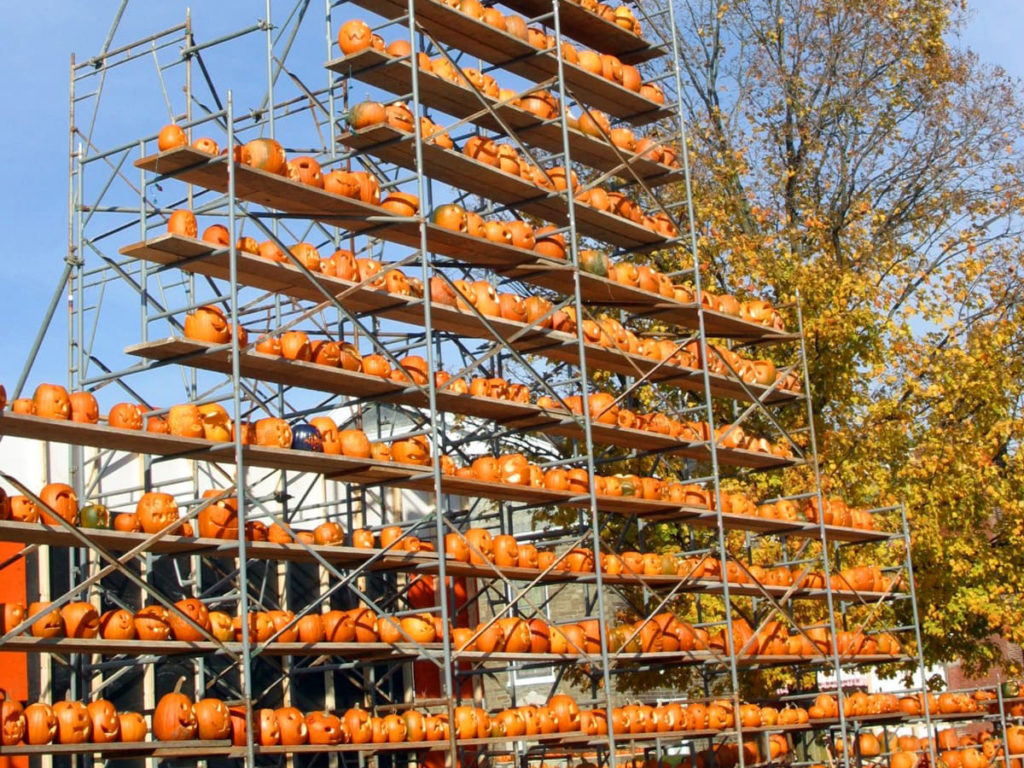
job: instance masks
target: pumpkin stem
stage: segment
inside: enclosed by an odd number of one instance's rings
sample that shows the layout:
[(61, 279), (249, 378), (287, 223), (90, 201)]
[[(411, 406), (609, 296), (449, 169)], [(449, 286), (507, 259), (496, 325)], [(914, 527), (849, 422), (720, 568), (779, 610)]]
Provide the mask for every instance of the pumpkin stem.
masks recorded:
[(186, 676), (180, 676), (175, 685), (173, 691), (176, 694), (181, 692), (181, 689), (186, 680)]

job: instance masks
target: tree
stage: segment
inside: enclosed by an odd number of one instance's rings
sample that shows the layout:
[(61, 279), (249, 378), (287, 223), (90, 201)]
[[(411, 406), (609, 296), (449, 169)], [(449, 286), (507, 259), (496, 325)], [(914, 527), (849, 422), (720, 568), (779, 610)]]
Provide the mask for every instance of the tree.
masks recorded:
[[(858, 504), (880, 506), (902, 499), (908, 504), (927, 661), (958, 659), (977, 670), (1000, 660), (989, 638), (996, 632), (1015, 642), (1024, 641), (1024, 468), (1020, 451), (1024, 371), (1020, 262), (1024, 189), (1024, 119), (1018, 84), (955, 43), (967, 9), (953, 0), (677, 0), (676, 20), (683, 43), (682, 84), (694, 185), (699, 253), (710, 289), (801, 300), (819, 446), (828, 489)], [(662, 254), (665, 269), (689, 266), (688, 253)], [(789, 473), (787, 484), (806, 482), (807, 474)], [(765, 479), (760, 491), (779, 490)]]

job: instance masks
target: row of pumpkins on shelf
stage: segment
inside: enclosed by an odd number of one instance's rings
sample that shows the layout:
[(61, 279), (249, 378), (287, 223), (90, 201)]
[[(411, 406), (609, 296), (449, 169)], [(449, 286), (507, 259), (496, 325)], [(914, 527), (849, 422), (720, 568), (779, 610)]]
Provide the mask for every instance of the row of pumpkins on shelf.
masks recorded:
[[(958, 735), (954, 729), (944, 729), (937, 732), (934, 746), (940, 766), (944, 768), (991, 768), (1004, 765), (1004, 749), (1003, 740), (990, 730), (975, 734)], [(926, 737), (919, 738), (912, 735), (901, 735), (890, 739), (889, 768), (926, 768), (929, 764), (930, 739)], [(862, 757), (880, 756), (884, 748), (880, 740), (871, 733), (861, 733), (855, 749)], [(1006, 740), (1011, 754), (1021, 754), (1024, 750), (1024, 730), (1019, 726), (1011, 726), (1007, 729)], [(1006, 764), (1013, 768), (1020, 768), (1021, 762), (1019, 758), (1012, 758)], [(836, 740), (837, 751), (842, 753), (844, 746), (841, 739)]]
[[(374, 175), (366, 171), (335, 170), (324, 173), (318, 161), (308, 155), (289, 160), (282, 146), (275, 139), (259, 138), (236, 147), (237, 162), (336, 195), (380, 207), (395, 216), (414, 217), (419, 214), (419, 197), (395, 190), (381, 200), (380, 183)], [(668, 239), (678, 237), (678, 229), (666, 212), (649, 215), (636, 203), (621, 193), (597, 188), (583, 192), (577, 174), (560, 166), (544, 170), (519, 155), (512, 145), (497, 143), (482, 136), (476, 136), (466, 141), (464, 154), (477, 161), (523, 179), (541, 189), (564, 192), (570, 184), (579, 202), (628, 220)], [(412, 132), (414, 116), (403, 103), (386, 107), (373, 101), (360, 104), (358, 125), (372, 125), (385, 121), (403, 131)], [(188, 139), (179, 125), (171, 124), (162, 128), (158, 135), (158, 149), (165, 151), (186, 145)], [(217, 155), (221, 150), (216, 142), (206, 136), (192, 142), (193, 149)], [(437, 130), (427, 117), (420, 121), (431, 134)], [(452, 142), (440, 140), (435, 136), (434, 143), (443, 146)], [(500, 242), (512, 246), (511, 236), (506, 236)]]
[[(243, 642), (243, 618), (212, 610), (193, 597), (176, 602), (173, 609), (157, 604), (147, 606), (134, 613), (125, 609), (110, 609), (101, 615), (89, 601), (70, 602), (57, 609), (48, 601), (0, 604), (0, 626), (5, 634), (35, 616), (28, 633), (39, 638), (57, 638), (197, 642), (207, 638), (200, 628), (222, 642)], [(733, 622), (731, 650), (725, 628), (712, 635), (704, 628), (693, 626), (667, 611), (649, 618), (610, 627), (604, 639), (610, 651), (641, 654), (703, 651), (721, 654), (814, 656), (831, 651), (832, 639), (828, 631), (819, 627), (792, 634), (778, 621), (767, 621), (755, 631), (743, 618)], [(405, 615), (401, 617), (379, 616), (366, 607), (297, 616), (291, 611), (278, 610), (249, 612), (247, 623), (250, 642), (317, 643), (440, 643), (445, 630), (440, 616), (428, 613)], [(598, 619), (556, 625), (539, 618), (505, 617), (479, 623), (474, 627), (449, 627), (452, 646), (457, 651), (491, 653), (580, 655), (601, 653), (601, 631)], [(837, 651), (843, 656), (900, 654), (900, 643), (889, 633), (837, 632)], [(414, 583), (412, 587), (425, 599), (427, 592)]]
[[(821, 713), (817, 703), (808, 709), (790, 705), (780, 708), (743, 702), (736, 708), (730, 700), (675, 702), (658, 706), (636, 703), (611, 709), (582, 709), (570, 695), (556, 694), (541, 706), (526, 705), (490, 713), (484, 708), (468, 705), (454, 706), (452, 720), (445, 714), (431, 714), (414, 709), (378, 717), (359, 707), (336, 712), (317, 711), (304, 714), (294, 707), (254, 708), (252, 715), (253, 741), (261, 746), (415, 743), (430, 741), (533, 737), (580, 733), (602, 737), (611, 731), (620, 735), (659, 734), (736, 729), (800, 727), (816, 719), (836, 716)], [(137, 742), (145, 741), (150, 729), (143, 714), (117, 711), (111, 702), (100, 698), (87, 704), (67, 699), (50, 705), (39, 701), (23, 708), (20, 703), (6, 698), (0, 705), (4, 747), (24, 743), (32, 745)], [(228, 740), (239, 746), (246, 744), (246, 708), (208, 697), (196, 701), (177, 690), (163, 695), (151, 716), (154, 741)], [(938, 732), (937, 745), (947, 754), (979, 743), (976, 737), (958, 738), (952, 729)], [(852, 751), (863, 757), (878, 757), (883, 747), (876, 735), (863, 731)], [(1024, 727), (1008, 726), (1005, 737), (1011, 754), (1024, 751)], [(767, 736), (767, 747), (773, 759), (788, 753), (790, 746), (784, 735), (778, 733)], [(927, 740), (899, 736), (898, 747), (909, 752), (927, 748)], [(947, 768), (981, 768), (985, 763), (975, 763), (966, 751), (958, 763), (946, 762)], [(995, 738), (987, 732), (980, 743), (985, 753), (998, 754), (999, 745), (987, 743)], [(745, 756), (757, 754), (751, 741), (742, 745)], [(912, 768), (915, 763), (897, 762), (892, 768)], [(846, 750), (840, 739), (835, 746), (840, 753)]]
[[(665, 96), (661, 87), (655, 82), (644, 82), (638, 69), (622, 62), (617, 56), (577, 47), (564, 40), (561, 47), (563, 61), (605, 79), (660, 105), (665, 105)], [(494, 7), (485, 7), (477, 0), (461, 0), (457, 3), (449, 0), (446, 4), (475, 19), (507, 33), (540, 50), (554, 50), (556, 41), (554, 36), (547, 34), (539, 27), (528, 27), (523, 17), (513, 14), (505, 16)], [(347, 57), (370, 48), (397, 58), (410, 56), (412, 51), (408, 40), (403, 39), (387, 44), (381, 36), (374, 33), (364, 20), (355, 19), (346, 22), (340, 27), (338, 39), (340, 49)], [(432, 60), (425, 53), (419, 52), (419, 68), (462, 86), (468, 77), (460, 77), (458, 69), (447, 56), (441, 55)], [(485, 75), (478, 85), (475, 78), (470, 79), (476, 88), (494, 100), (510, 97), (514, 92), (503, 93), (493, 79)]]
[[(711, 556), (695, 556), (674, 552), (645, 552), (599, 553), (596, 558), (592, 549), (576, 547), (560, 554), (548, 549), (539, 549), (533, 544), (517, 542), (514, 536), (507, 534), (493, 536), (484, 528), (471, 528), (464, 533), (447, 533), (443, 550), (448, 558), (475, 565), (493, 564), (501, 568), (516, 567), (543, 571), (549, 569), (574, 573), (592, 573), (599, 569), (606, 575), (675, 576), (691, 579), (722, 580), (721, 559)], [(795, 585), (805, 589), (825, 589), (827, 581), (824, 574), (795, 567), (741, 564), (730, 559), (726, 563), (725, 578), (731, 583), (758, 583), (768, 586), (788, 587)], [(831, 589), (863, 592), (883, 592), (892, 588), (894, 583), (878, 566), (851, 566), (830, 577)], [(391, 530), (387, 544), (382, 534), (382, 546), (392, 545), (405, 551), (419, 551), (425, 542), (411, 535), (398, 540)]]
[[(247, 445), (318, 452), (348, 457), (426, 466), (431, 464), (430, 441), (423, 435), (388, 442), (370, 442), (364, 431), (355, 429), (339, 430), (332, 420), (322, 416), (292, 426), (282, 418), (269, 417), (242, 424), (242, 443)], [(448, 455), (441, 456), (442, 473), (449, 476), (524, 485), (552, 490), (589, 492), (586, 470), (542, 469), (518, 453), (475, 459), (472, 466), (458, 467)], [(221, 442), (233, 441), (236, 427), (225, 408), (216, 402), (202, 405), (180, 404), (169, 407), (166, 417), (152, 415), (146, 419), (146, 431)], [(90, 391), (70, 393), (60, 384), (40, 384), (31, 398), (19, 398), (11, 403), (13, 413), (95, 424), (100, 418), (98, 403)], [(789, 445), (747, 435), (739, 425), (727, 425), (714, 430), (719, 449), (742, 449), (788, 458), (793, 455)], [(625, 484), (619, 476), (595, 476), (595, 486), (599, 495), (648, 498), (640, 482)], [(119, 403), (112, 407), (107, 420), (111, 427), (132, 430), (142, 430), (144, 410), (139, 406), (131, 403)], [(711, 430), (706, 422), (669, 422), (680, 426), (678, 433), (669, 435), (693, 442), (708, 442)], [(659, 494), (650, 498), (663, 498), (664, 480), (646, 484)]]
[[(473, 135), (464, 142), (461, 153), (480, 163), (528, 182), (543, 190), (563, 192), (570, 187), (575, 201), (631, 221), (670, 240), (678, 236), (678, 227), (665, 211), (648, 214), (636, 203), (621, 192), (596, 186), (584, 190), (575, 171), (567, 172), (561, 165), (544, 170), (521, 153), (510, 143), (502, 143), (481, 134)], [(414, 133), (415, 116), (404, 102), (396, 102), (386, 106), (380, 102), (367, 101), (354, 106), (347, 119), (356, 131), (385, 123), (403, 133)], [(448, 134), (427, 117), (420, 117), (421, 133), (428, 141), (448, 151), (459, 151)], [(346, 193), (340, 185), (333, 184), (333, 181), (341, 182), (341, 176), (333, 180), (330, 190), (318, 165), (303, 182), (350, 198), (358, 195), (363, 202), (373, 202), (363, 198), (355, 184)], [(606, 129), (612, 132), (613, 141), (625, 151), (635, 152), (636, 141), (629, 129)], [(407, 202), (405, 210), (395, 211), (398, 215), (415, 216), (419, 211), (419, 198), (405, 193), (393, 193), (387, 200), (397, 199), (396, 194)], [(600, 119), (592, 119), (588, 114), (579, 120), (581, 126), (595, 126), (584, 131), (587, 135), (600, 134), (602, 130)], [(544, 93), (529, 96), (544, 103)], [(651, 156), (653, 150), (645, 149), (645, 156)], [(554, 98), (546, 94), (547, 99), (554, 103)]]
[[(540, 327), (570, 332), (575, 329), (575, 315), (571, 312), (552, 312), (552, 305), (541, 297), (519, 297), (508, 293), (492, 298), (493, 288), (489, 291), (477, 282), (454, 281), (457, 294), (438, 276), (430, 282), (430, 300), (465, 310), (469, 304), (480, 307), (483, 314), (521, 322), (539, 321)], [(478, 214), (453, 203), (440, 206), (431, 214), (432, 221), (440, 227), (558, 259), (566, 258), (566, 238), (551, 225), (536, 229), (527, 221), (486, 221)], [(366, 282), (371, 289), (420, 298), (425, 296), (423, 282), (372, 258), (356, 258), (350, 250), (338, 250), (328, 258), (322, 258), (316, 246), (303, 242), (289, 248), (291, 255), (312, 272), (354, 282)], [(673, 283), (667, 275), (651, 267), (626, 261), (612, 262), (607, 255), (595, 250), (585, 250), (580, 253), (580, 267), (585, 272), (686, 304), (694, 303), (696, 295), (691, 285)], [(701, 303), (706, 308), (779, 331), (785, 330), (781, 314), (770, 302), (758, 299), (742, 301), (729, 294), (717, 294), (702, 290)], [(249, 236), (236, 239), (236, 249), (273, 261), (290, 264), (288, 256), (271, 240), (259, 242)], [(198, 223), (192, 211), (182, 209), (172, 212), (167, 225), (167, 232), (191, 238), (198, 238)], [(230, 247), (230, 232), (222, 225), (212, 225), (204, 230), (202, 240), (223, 248)], [(650, 346), (652, 340), (634, 337), (628, 340), (627, 351), (661, 359)], [(406, 210), (406, 201), (388, 197), (383, 204), (396, 213)], [(614, 325), (603, 334), (610, 342), (618, 336)]]
[[(255, 345), (255, 351), (287, 359), (349, 370), (401, 382), (411, 382), (424, 386), (428, 384), (429, 368), (423, 356), (410, 355), (398, 361), (400, 367), (393, 367), (385, 356), (378, 354), (363, 356), (354, 344), (329, 339), (311, 340), (305, 331), (293, 330), (277, 335), (267, 335)], [(637, 353), (650, 359), (668, 360), (677, 367), (697, 371), (706, 365), (713, 374), (725, 377), (736, 376), (748, 384), (767, 387), (775, 385), (781, 390), (797, 392), (802, 388), (797, 373), (783, 373), (768, 359), (751, 360), (725, 347), (709, 344), (704, 348), (695, 340), (682, 345), (668, 338), (638, 341)], [(462, 285), (455, 281), (460, 294), (457, 304), (476, 296), (475, 305), (487, 315), (491, 307), (486, 302), (493, 293), (500, 318), (530, 323), (551, 312), (550, 302), (539, 297), (521, 298), (513, 294), (495, 294), (492, 286), (484, 281)], [(471, 394), (522, 403), (530, 403), (530, 393), (524, 384), (511, 384), (499, 377), (478, 377), (470, 383), (439, 370), (434, 377), (436, 386), (458, 394)], [(234, 332), (222, 310), (214, 305), (203, 305), (185, 317), (184, 337), (206, 343), (229, 344)], [(604, 408), (590, 409), (596, 422), (629, 428), (650, 429), (650, 421), (618, 405), (612, 395), (600, 394)], [(599, 337), (591, 342), (603, 347), (611, 346), (612, 333), (624, 330), (618, 322), (606, 317), (595, 323)], [(671, 434), (671, 420), (661, 415), (652, 431)], [(552, 396), (538, 398), (537, 404), (549, 410), (562, 407)], [(238, 327), (239, 346), (248, 344), (249, 330)], [(576, 396), (569, 405), (574, 412), (582, 414), (582, 401)], [(431, 293), (441, 295), (441, 290), (432, 284)]]

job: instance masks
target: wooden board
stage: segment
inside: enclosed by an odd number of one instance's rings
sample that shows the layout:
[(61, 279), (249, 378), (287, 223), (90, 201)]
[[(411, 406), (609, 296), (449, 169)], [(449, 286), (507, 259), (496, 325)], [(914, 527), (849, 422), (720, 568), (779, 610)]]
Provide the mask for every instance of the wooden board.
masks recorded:
[[(427, 0), (419, 0), (424, 7), (429, 7), (437, 23), (460, 29), (450, 36), (475, 37), (472, 46), (480, 57), (535, 83), (545, 83), (559, 76), (559, 64), (551, 49), (543, 52), (508, 34), (458, 12)], [(562, 69), (566, 91), (578, 104), (606, 112), (612, 117), (639, 126), (673, 116), (674, 112), (670, 107), (658, 104), (619, 84), (592, 73), (576, 64), (563, 62)], [(371, 49), (365, 50), (328, 62), (327, 68), (347, 77), (353, 77), (365, 82), (364, 73), (367, 67), (382, 64), (383, 58), (392, 59), (386, 52)], [(498, 46), (506, 47), (504, 51), (497, 50)]]
[[(424, 324), (423, 301), (377, 291), (329, 276), (305, 273), (297, 268), (244, 253), (237, 253), (237, 279), (240, 284), (274, 292), (301, 300), (323, 301), (327, 295), (337, 297), (340, 303), (354, 313), (371, 313), (419, 326)], [(538, 354), (556, 362), (575, 365), (579, 362), (576, 336), (534, 327), (496, 317), (488, 317), (485, 322), (474, 313), (460, 311), (454, 307), (433, 303), (431, 307), (431, 323), (434, 330), (485, 339), (499, 338), (520, 352)], [(702, 371), (667, 364), (621, 350), (588, 343), (585, 347), (586, 365), (632, 377), (645, 377), (650, 383), (674, 386), (701, 394), (705, 391)], [(211, 246), (174, 235), (164, 235), (146, 243), (137, 243), (120, 249), (126, 255), (221, 279), (228, 279), (230, 256), (225, 252), (214, 254)], [(734, 378), (709, 374), (712, 395), (749, 402), (757, 400), (773, 406), (801, 401), (804, 395), (784, 390), (771, 391), (760, 385), (743, 383)], [(634, 429), (639, 448), (653, 440), (664, 446), (664, 439)], [(310, 387), (316, 389), (317, 367), (305, 372)], [(202, 247), (210, 255), (198, 258), (192, 254)], [(302, 378), (304, 371), (296, 368), (296, 377)], [(183, 361), (202, 366), (202, 361)], [(131, 348), (136, 353), (148, 348)], [(215, 370), (229, 371), (225, 366)]]
[[(522, 54), (520, 50), (521, 40), (489, 27), (486, 34), (478, 28), (479, 23), (448, 7), (432, 0), (417, 0), (414, 7), (417, 23), (439, 40), (472, 55), (497, 64)], [(583, 14), (561, 10), (561, 34), (589, 46), (598, 52), (615, 55), (624, 63), (637, 64), (666, 55), (668, 50), (608, 21), (575, 5)], [(408, 5), (400, 0), (355, 0), (356, 4), (384, 18), (395, 19), (408, 15)], [(538, 5), (539, 9), (525, 11), (534, 17), (551, 13), (551, 5)], [(509, 38), (517, 44), (514, 50), (503, 38)], [(516, 3), (505, 3), (516, 9)], [(452, 18), (453, 14), (466, 19)], [(549, 21), (546, 26), (553, 28), (553, 24)]]
[[(422, 145), (420, 149), (424, 173), (433, 179), (563, 226), (568, 223), (569, 204), (563, 193), (549, 192), (522, 178), (471, 158), (456, 150), (449, 150), (430, 143)], [(625, 218), (581, 204), (575, 204), (576, 225), (578, 233), (627, 249), (643, 248), (669, 244), (665, 237)], [(418, 169), (414, 137), (389, 126), (381, 124), (342, 135), (339, 140), (350, 148), (367, 152), (384, 161), (414, 171)]]
[[(561, 33), (599, 52), (616, 55), (625, 63), (637, 64), (668, 53), (665, 48), (650, 42), (587, 10), (581, 5), (569, 0), (507, 0), (505, 5), (530, 17), (537, 17), (551, 12), (553, 6), (558, 14)], [(637, 41), (644, 41), (650, 48), (636, 48)]]
[[(390, 318), (423, 326), (422, 301), (359, 287), (354, 283), (325, 275), (307, 275), (290, 263), (273, 262), (244, 252), (238, 252), (238, 276), (242, 284), (298, 299), (321, 302), (327, 295), (339, 297), (352, 312), (381, 314)], [(433, 251), (472, 265), (493, 269), (510, 278), (543, 286), (567, 294), (572, 291), (574, 271), (571, 266), (521, 249), (497, 244), (428, 224), (428, 244)], [(699, 308), (697, 304), (678, 302), (586, 272), (578, 274), (583, 301), (630, 310), (636, 317), (655, 318), (691, 330), (699, 329)], [(230, 255), (202, 241), (166, 233), (119, 249), (121, 254), (223, 280), (230, 279)], [(703, 315), (707, 336), (761, 342), (793, 341), (799, 337), (705, 308)], [(476, 319), (460, 312), (456, 328), (472, 328)], [(450, 309), (435, 304), (432, 310), (444, 322)], [(790, 397), (783, 392), (772, 396), (784, 400)]]
[[(524, 144), (555, 153), (563, 153), (564, 143), (561, 121), (554, 118), (546, 120), (511, 103), (502, 103), (475, 95), (467, 83), (457, 84), (421, 70), (418, 83), (421, 103), (459, 120), (465, 120), (478, 127), (505, 134), (510, 128)], [(680, 181), (685, 178), (681, 169), (654, 162), (639, 155), (626, 153), (623, 157), (608, 140), (587, 135), (575, 128), (568, 127), (568, 135), (571, 160), (601, 171), (612, 173), (628, 184), (640, 177), (649, 186), (659, 186)], [(381, 52), (370, 49), (328, 63), (328, 69), (405, 98), (412, 92), (412, 69), (409, 61), (397, 60)], [(622, 167), (624, 158), (629, 167)]]
[[(392, 402), (420, 408), (428, 408), (427, 393), (419, 388), (365, 374), (303, 361), (294, 361), (250, 350), (240, 354), (240, 372), (243, 377), (367, 400)], [(506, 427), (583, 440), (585, 435), (582, 423), (568, 412), (545, 409), (535, 405), (492, 398), (456, 394), (443, 389), (436, 392), (437, 408), (442, 411), (491, 420)], [(231, 350), (222, 345), (177, 338), (166, 338), (128, 347), (124, 353), (149, 359), (228, 374), (232, 371)], [(599, 444), (616, 445), (641, 451), (668, 452), (692, 445), (664, 434), (594, 422), (591, 426), (592, 439)], [(791, 524), (784, 521), (761, 520), (766, 529), (782, 530)], [(717, 395), (725, 393), (714, 388)]]
[[(340, 568), (365, 567), (372, 571), (382, 571), (406, 569), (437, 563), (437, 554), (428, 552), (409, 552), (394, 550), (382, 555), (380, 550), (340, 546), (289, 544), (248, 541), (246, 545), (246, 558), (298, 562), (316, 562), (318, 557)], [(158, 554), (183, 554), (216, 557), (234, 558), (238, 556), (238, 541), (174, 535), (165, 535), (160, 539), (147, 545), (146, 551)], [(63, 528), (42, 523), (27, 523), (8, 520), (0, 522), (0, 540), (39, 545), (72, 547), (81, 545), (80, 540)], [(83, 534), (100, 546), (112, 552), (124, 552), (137, 548), (150, 538), (149, 534), (101, 529), (79, 529)]]

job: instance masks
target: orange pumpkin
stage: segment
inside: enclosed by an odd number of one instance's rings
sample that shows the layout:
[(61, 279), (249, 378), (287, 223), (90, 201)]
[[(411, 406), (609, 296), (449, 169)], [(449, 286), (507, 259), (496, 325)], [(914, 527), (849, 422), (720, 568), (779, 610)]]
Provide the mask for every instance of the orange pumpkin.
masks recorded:
[(57, 743), (64, 744), (79, 744), (88, 742), (92, 735), (92, 722), (86, 705), (78, 701), (65, 700), (54, 703), (53, 712), (57, 720)]
[(323, 711), (307, 713), (305, 720), (308, 732), (308, 740), (309, 744), (332, 745), (341, 744), (346, 733), (350, 733), (338, 717)]
[(114, 428), (133, 430), (141, 430), (142, 426), (142, 411), (137, 404), (123, 402), (114, 405), (110, 410), (108, 416), (108, 425)]
[(154, 534), (166, 528), (179, 519), (179, 510), (174, 497), (169, 494), (160, 492), (146, 492), (138, 501), (135, 512), (144, 533)]
[(137, 712), (122, 712), (118, 714), (120, 730), (120, 737), (122, 742), (140, 742), (145, 740), (148, 733), (148, 726), (145, 720), (141, 714)]
[(120, 741), (121, 735), (120, 720), (115, 707), (110, 701), (103, 699), (97, 699), (87, 704), (87, 710), (91, 723), (91, 738), (94, 743), (107, 743)]
[(292, 441), (292, 434), (290, 426), (283, 419), (275, 418), (265, 418), (257, 421), (254, 426), (257, 445), (270, 448), (287, 449), (291, 447)]
[(25, 739), (29, 745), (44, 745), (54, 742), (58, 732), (58, 724), (56, 716), (52, 708), (47, 704), (40, 702), (36, 702), (25, 708), (25, 718), (26, 722)]
[(65, 630), (65, 635), (70, 638), (95, 638), (99, 631), (99, 615), (95, 608), (89, 602), (72, 602), (63, 606), (60, 611)]
[(163, 741), (185, 741), (195, 739), (198, 727), (191, 699), (179, 690), (184, 678), (182, 678), (174, 691), (166, 694), (160, 699), (152, 716), (153, 724), (153, 733), (156, 739)]
[(70, 396), (63, 386), (52, 384), (40, 384), (33, 393), (34, 414), (43, 418), (62, 420), (68, 420), (71, 416), (71, 403)]
[(81, 391), (70, 394), (71, 420), (75, 422), (93, 424), (98, 423), (99, 417), (99, 408), (95, 396), (89, 392)]
[(50, 525), (60, 525), (50, 511), (54, 512), (62, 519), (73, 525), (78, 524), (79, 509), (77, 496), (71, 486), (63, 483), (49, 483), (39, 493), (39, 497), (45, 506), (38, 508), (43, 522)]

